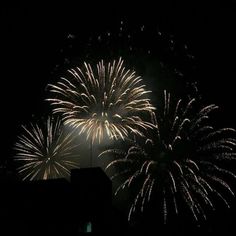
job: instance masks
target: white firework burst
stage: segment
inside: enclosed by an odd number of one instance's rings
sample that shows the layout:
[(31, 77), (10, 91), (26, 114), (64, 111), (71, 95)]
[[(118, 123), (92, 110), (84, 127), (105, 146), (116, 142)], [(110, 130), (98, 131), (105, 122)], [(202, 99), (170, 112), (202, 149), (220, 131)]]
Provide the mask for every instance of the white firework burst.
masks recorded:
[(31, 124), (29, 127), (23, 126), (23, 130), (22, 134), (18, 138), (18, 140), (14, 148), (16, 151), (15, 160), (20, 162), (20, 166), (18, 168), (18, 173), (22, 176), (23, 180), (52, 179), (51, 178), (69, 177), (71, 169), (79, 167), (79, 157), (76, 151), (77, 146), (74, 142), (74, 136), (73, 132), (68, 132), (64, 130), (63, 125), (59, 119), (55, 119), (49, 116), (47, 120), (41, 128), (38, 124)]
[(185, 106), (181, 99), (173, 106), (170, 100), (170, 94), (165, 91), (164, 95), (165, 99), (163, 109), (158, 109), (158, 114), (155, 121), (156, 130), (152, 138), (148, 139), (142, 144), (136, 142), (130, 145), (127, 151), (116, 149), (109, 149), (100, 154), (100, 156), (113, 154), (117, 157), (107, 165), (106, 169), (115, 168), (115, 174), (111, 175), (111, 180), (125, 175), (125, 181), (120, 184), (116, 190), (116, 194), (121, 190), (127, 187), (133, 188), (136, 192), (129, 213), (129, 221), (138, 208), (143, 211), (145, 204), (154, 199), (152, 195), (159, 196), (162, 200), (162, 204), (164, 220), (166, 222), (168, 211), (172, 209), (177, 213), (179, 212), (178, 206), (180, 201), (185, 203), (196, 221), (206, 217), (208, 210), (215, 208), (214, 199), (218, 196), (229, 208), (229, 203), (226, 196), (226, 192), (234, 194), (228, 183), (229, 178), (235, 178), (234, 173), (226, 168), (222, 161), (227, 161), (236, 160), (235, 145), (236, 147), (235, 130), (231, 128), (215, 129), (209, 124), (209, 114), (219, 107), (215, 105), (210, 105), (200, 108), (194, 107), (196, 100), (191, 98)]
[(65, 123), (81, 130), (79, 134), (86, 133), (87, 139), (95, 140), (101, 141), (105, 135), (111, 139), (125, 139), (131, 133), (139, 136), (143, 136), (143, 131), (154, 127), (148, 120), (150, 115), (155, 109), (151, 104), (147, 95), (151, 91), (147, 91), (142, 83), (140, 76), (136, 76), (135, 71), (127, 70), (123, 65), (123, 61), (121, 57), (118, 61), (114, 61), (106, 65), (101, 60), (94, 69), (90, 64), (84, 63), (84, 68), (77, 68), (68, 70), (69, 74), (68, 78), (62, 78), (54, 85), (49, 85), (52, 97), (48, 99), (53, 107), (53, 113), (57, 113), (61, 114)]

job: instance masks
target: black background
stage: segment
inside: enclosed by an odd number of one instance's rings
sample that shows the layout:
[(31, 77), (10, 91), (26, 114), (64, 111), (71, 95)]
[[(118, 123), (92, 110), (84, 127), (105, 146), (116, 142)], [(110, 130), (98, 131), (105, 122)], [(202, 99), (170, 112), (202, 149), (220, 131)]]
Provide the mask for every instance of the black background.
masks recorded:
[(45, 88), (52, 77), (51, 73), (57, 64), (60, 53), (69, 34), (81, 35), (85, 38), (105, 29), (110, 28), (122, 19), (128, 21), (131, 26), (138, 23), (142, 24), (149, 23), (160, 25), (162, 29), (176, 36), (179, 41), (187, 42), (190, 46), (192, 53), (196, 58), (196, 64), (198, 68), (195, 75), (205, 96), (212, 102), (221, 106), (221, 118), (224, 119), (224, 124), (235, 127), (234, 103), (235, 95), (234, 83), (235, 75), (235, 54), (236, 50), (235, 41), (235, 17), (235, 4), (231, 1), (215, 1), (207, 4), (194, 1), (190, 3), (180, 3), (167, 1), (166, 3), (149, 4), (139, 3), (129, 5), (121, 2), (107, 3), (94, 3), (54, 6), (31, 4), (19, 4), (15, 6), (6, 6), (1, 9), (1, 56), (2, 60), (1, 81), (1, 106), (3, 147), (4, 151), (3, 158), (11, 154), (11, 147), (15, 141), (18, 127), (30, 121), (32, 114), (39, 114), (45, 112), (43, 99), (45, 98)]
[(166, 3), (148, 4), (141, 3), (131, 4), (119, 2), (109, 3), (92, 3), (54, 6), (31, 4), (19, 4), (15, 6), (4, 6), (1, 10), (1, 56), (2, 60), (1, 79), (1, 99), (2, 135), (3, 159), (12, 154), (11, 149), (19, 126), (30, 121), (32, 114), (39, 114), (45, 112), (44, 104), (45, 88), (52, 78), (51, 73), (57, 64), (60, 53), (69, 34), (75, 34), (85, 38), (105, 29), (115, 27), (122, 18), (129, 22), (130, 26), (149, 23), (160, 26), (165, 31), (176, 36), (179, 41), (187, 42), (196, 60), (197, 70), (195, 76), (200, 83), (202, 93), (212, 102), (221, 106), (221, 117), (224, 121), (225, 126), (235, 126), (234, 104), (235, 94), (234, 84), (235, 74), (235, 54), (236, 50), (235, 41), (235, 17), (235, 4), (231, 1), (218, 1), (203, 3), (196, 1), (181, 3), (167, 1)]
[[(1, 117), (2, 136), (1, 141), (2, 150), (1, 163), (13, 155), (12, 148), (19, 132), (20, 125), (30, 122), (33, 114), (37, 115), (46, 113), (47, 109), (44, 102), (46, 85), (52, 80), (52, 72), (60, 61), (61, 56), (60, 51), (65, 44), (69, 34), (75, 34), (85, 38), (92, 35), (118, 24), (122, 18), (128, 21), (130, 25), (139, 23), (140, 25), (150, 23), (159, 25), (163, 30), (176, 36), (178, 40), (186, 42), (190, 45), (192, 53), (196, 58), (197, 71), (194, 76), (199, 82), (202, 93), (208, 101), (218, 104), (221, 108), (218, 118), (224, 126), (230, 126), (236, 128), (235, 119), (235, 88), (234, 81), (236, 77), (235, 67), (236, 43), (236, 29), (235, 25), (236, 19), (236, 4), (232, 1), (194, 1), (155, 3), (150, 4), (143, 2), (130, 4), (121, 2), (99, 3), (88, 2), (81, 4), (79, 0), (77, 5), (53, 5), (21, 4), (2, 7), (0, 16), (1, 36)], [(228, 230), (232, 230), (233, 218)]]

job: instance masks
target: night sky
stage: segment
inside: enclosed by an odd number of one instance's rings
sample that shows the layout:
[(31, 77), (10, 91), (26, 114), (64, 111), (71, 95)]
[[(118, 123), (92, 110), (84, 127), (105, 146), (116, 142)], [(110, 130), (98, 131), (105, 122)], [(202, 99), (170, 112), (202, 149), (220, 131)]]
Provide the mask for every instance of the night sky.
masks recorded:
[[(2, 145), (1, 164), (12, 157), (14, 153), (12, 148), (21, 130), (20, 126), (35, 120), (42, 115), (47, 115), (50, 111), (49, 106), (44, 100), (47, 96), (46, 88), (48, 83), (54, 82), (67, 69), (77, 64), (81, 65), (82, 61), (96, 62), (100, 59), (117, 59), (120, 55), (127, 61), (128, 65), (135, 68), (141, 75), (148, 75), (145, 82), (156, 95), (163, 88), (175, 89), (170, 86), (180, 87), (186, 83), (198, 82), (198, 86), (203, 98), (209, 103), (215, 103), (221, 107), (217, 115), (220, 125), (236, 128), (235, 101), (236, 96), (234, 82), (236, 75), (235, 65), (236, 43), (236, 4), (231, 1), (211, 1), (211, 3), (200, 3), (196, 1), (188, 1), (180, 4), (171, 2), (152, 4), (136, 3), (137, 5), (119, 2), (109, 3), (93, 3), (59, 6), (37, 5), (33, 3), (2, 7), (0, 15), (1, 35), (1, 87)], [(153, 78), (156, 74), (155, 70), (157, 61), (164, 62), (164, 69), (161, 73), (160, 86)], [(162, 79), (166, 73), (172, 79)], [(157, 40), (153, 35), (157, 34)]]

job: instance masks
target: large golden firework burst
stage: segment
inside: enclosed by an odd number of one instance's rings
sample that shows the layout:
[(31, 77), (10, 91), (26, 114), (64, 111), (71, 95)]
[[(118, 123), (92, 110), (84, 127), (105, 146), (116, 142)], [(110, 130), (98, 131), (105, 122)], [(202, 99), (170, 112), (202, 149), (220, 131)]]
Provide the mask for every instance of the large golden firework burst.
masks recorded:
[(50, 90), (52, 96), (48, 99), (53, 107), (53, 113), (57, 113), (61, 114), (65, 123), (79, 129), (79, 134), (86, 133), (87, 139), (91, 139), (93, 143), (96, 139), (101, 142), (105, 135), (111, 139), (125, 139), (131, 133), (142, 136), (144, 130), (154, 127), (148, 120), (154, 109), (147, 95), (151, 91), (147, 91), (142, 83), (140, 76), (136, 76), (135, 71), (128, 70), (123, 65), (123, 61), (120, 57), (120, 59), (111, 63), (105, 64), (102, 60), (96, 65), (96, 69), (89, 64), (85, 63), (83, 68), (78, 67), (68, 70), (70, 76), (60, 79), (55, 85), (49, 84)]

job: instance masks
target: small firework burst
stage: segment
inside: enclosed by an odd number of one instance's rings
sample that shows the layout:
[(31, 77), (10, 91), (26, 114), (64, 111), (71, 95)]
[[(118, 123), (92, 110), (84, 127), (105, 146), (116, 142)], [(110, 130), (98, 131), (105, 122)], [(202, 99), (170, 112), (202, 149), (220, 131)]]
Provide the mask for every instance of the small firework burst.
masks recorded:
[(16, 161), (20, 161), (21, 165), (18, 169), (18, 173), (23, 177), (23, 180), (27, 180), (48, 179), (55, 178), (66, 177), (70, 176), (70, 169), (79, 167), (79, 161), (78, 156), (75, 152), (77, 145), (74, 144), (73, 139), (73, 132), (67, 132), (63, 129), (63, 125), (59, 119), (55, 119), (49, 116), (43, 127), (41, 127), (37, 124), (31, 124), (28, 128), (23, 125), (23, 133), (17, 138), (19, 139), (14, 148), (18, 153), (14, 156)]
[(134, 71), (127, 70), (123, 65), (123, 61), (120, 57), (119, 61), (114, 61), (105, 65), (101, 60), (94, 70), (90, 64), (84, 63), (84, 68), (77, 68), (69, 70), (71, 76), (67, 78), (63, 78), (55, 85), (50, 85), (50, 91), (54, 97), (48, 99), (53, 107), (53, 112), (62, 114), (65, 123), (81, 130), (79, 134), (86, 133), (88, 139), (92, 139), (92, 143), (96, 140), (101, 141), (105, 135), (111, 139), (125, 139), (131, 133), (141, 136), (144, 135), (142, 131), (153, 127), (151, 122), (146, 121), (148, 116), (152, 113), (154, 109), (146, 95), (151, 92), (145, 89), (145, 85), (141, 84), (142, 80)]
[(183, 202), (188, 208), (196, 221), (206, 217), (207, 211), (214, 208), (214, 199), (218, 196), (229, 208), (229, 204), (224, 193), (228, 192), (234, 195), (228, 183), (228, 179), (236, 177), (230, 170), (223, 165), (221, 161), (232, 160), (236, 160), (235, 145), (236, 145), (235, 130), (230, 128), (214, 129), (209, 123), (209, 114), (219, 108), (215, 105), (211, 105), (200, 107), (194, 106), (197, 104), (196, 99), (191, 99), (186, 103), (180, 99), (175, 103), (171, 103), (170, 94), (165, 91), (164, 95), (164, 105), (162, 109), (158, 109), (158, 113), (155, 120), (156, 129), (152, 139), (147, 139), (143, 145), (133, 142), (130, 146), (127, 151), (116, 149), (109, 149), (99, 155), (113, 154), (117, 157), (107, 165), (106, 169), (115, 168), (115, 174), (112, 174), (112, 179), (123, 176), (126, 180), (120, 184), (116, 190), (116, 194), (126, 187), (134, 188), (135, 196), (129, 211), (129, 221), (138, 208), (143, 211), (146, 204), (156, 196), (161, 199), (164, 219), (165, 223), (168, 213), (172, 208), (178, 215), (180, 202)]

